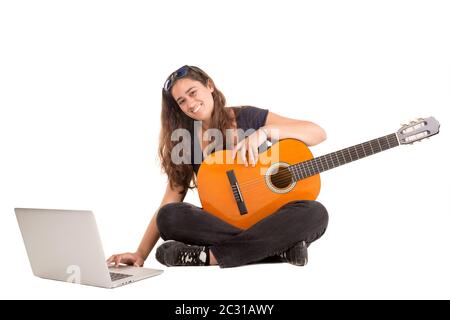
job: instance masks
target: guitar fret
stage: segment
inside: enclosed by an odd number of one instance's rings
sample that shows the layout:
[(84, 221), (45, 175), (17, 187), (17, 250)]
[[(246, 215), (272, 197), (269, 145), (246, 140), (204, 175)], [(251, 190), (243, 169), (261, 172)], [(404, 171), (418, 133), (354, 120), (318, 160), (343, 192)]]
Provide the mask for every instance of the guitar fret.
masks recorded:
[(307, 176), (312, 176), (313, 174), (311, 170), (311, 165), (309, 160), (305, 162), (305, 167), (307, 171)]
[(298, 176), (297, 180), (303, 178), (300, 172), (299, 171), (299, 165), (294, 165), (293, 168), (294, 176), (295, 174), (297, 178)]
[(358, 159), (362, 158), (364, 157), (360, 149), (361, 147), (361, 145), (359, 144), (357, 145), (355, 145), (355, 150), (356, 150), (358, 155)]
[(374, 154), (379, 152), (377, 149), (377, 147), (375, 143), (375, 140), (372, 140), (370, 143), (373, 150), (374, 150)]
[(321, 156), (323, 157), (321, 158), (325, 160), (325, 163), (327, 168), (324, 170), (328, 170), (329, 168), (329, 166), (327, 160), (325, 156)]
[(312, 170), (313, 174), (314, 174), (318, 173), (316, 172), (315, 163), (314, 159), (310, 160), (310, 167)]
[(399, 145), (399, 143), (396, 135), (394, 133), (391, 139), (394, 146), (394, 147)]
[(388, 137), (386, 136), (387, 137), (383, 137), (383, 151), (386, 150), (390, 149), (391, 147), (390, 148)]
[(304, 163), (302, 167), (302, 170), (304, 174), (304, 177), (308, 177), (309, 176), (307, 172), (307, 168), (306, 167), (307, 163)]
[(322, 168), (322, 171), (324, 171), (323, 163), (322, 162), (321, 157), (318, 158)]
[(392, 140), (393, 136), (392, 136), (390, 137), (389, 138), (390, 144), (390, 148), (392, 148), (396, 146), (396, 145), (393, 139)]
[(331, 153), (330, 155), (329, 153), (329, 158), (332, 164), (333, 168), (337, 167), (336, 166), (336, 165), (333, 158), (333, 153)]
[(347, 159), (344, 153), (344, 149), (340, 150), (339, 151), (340, 155), (343, 160), (344, 165), (346, 162), (347, 164)]
[(295, 180), (305, 179), (306, 178), (353, 161), (357, 160), (394, 147), (399, 145), (396, 133), (375, 139), (359, 144), (328, 154), (302, 162), (288, 167)]
[(351, 153), (350, 153), (348, 148), (346, 149), (350, 157), (350, 161), (354, 161), (353, 160), (351, 156)]
[(330, 156), (330, 159), (332, 163), (334, 169), (334, 166), (335, 168), (334, 162), (332, 158), (332, 156)]
[(355, 149), (357, 153), (358, 157), (358, 159), (364, 158), (363, 157), (363, 155), (362, 155), (360, 150), (358, 149), (359, 145), (355, 145)]
[(359, 159), (359, 157), (356, 147), (357, 146), (353, 146), (353, 148), (355, 151), (355, 155), (357, 159), (355, 160)]
[(340, 152), (344, 161), (344, 164), (348, 162), (347, 161), (344, 154), (343, 150), (340, 150)]
[(315, 174), (314, 171), (314, 169), (311, 161), (308, 161), (308, 168), (310, 172), (310, 174), (311, 176)]
[(341, 164), (339, 157), (339, 154), (335, 152), (336, 157), (339, 167)]
[(314, 165), (315, 164), (314, 159), (310, 161), (310, 168), (313, 173), (314, 174), (316, 174), (317, 173), (316, 168)]
[[(361, 154), (361, 158), (367, 157), (366, 156), (366, 154), (364, 148), (362, 144), (357, 145), (359, 146), (360, 151), (359, 151)], [(361, 152), (362, 150), (362, 154)]]
[(332, 158), (333, 156), (334, 158), (335, 163), (337, 163), (336, 167), (340, 165), (339, 160), (337, 157), (336, 153), (335, 152), (332, 154)]
[(294, 165), (295, 166), (288, 167), (288, 171), (293, 175), (295, 180), (299, 180), (301, 178), (297, 176), (296, 171), (296, 166)]
[(316, 160), (314, 160), (313, 163), (315, 170), (315, 174), (320, 173), (320, 168), (319, 170), (318, 164)]

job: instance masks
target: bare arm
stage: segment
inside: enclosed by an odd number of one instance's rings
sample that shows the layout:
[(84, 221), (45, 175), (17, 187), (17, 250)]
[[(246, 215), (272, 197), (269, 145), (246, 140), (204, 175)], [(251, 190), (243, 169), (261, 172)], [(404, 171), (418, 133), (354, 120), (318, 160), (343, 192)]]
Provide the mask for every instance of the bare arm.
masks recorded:
[(326, 133), (321, 127), (314, 123), (307, 121), (292, 119), (281, 116), (271, 112), (269, 112), (266, 122), (265, 126), (263, 127), (268, 134), (268, 138), (271, 139), (270, 133), (274, 131), (271, 130), (278, 130), (279, 139), (290, 138), (294, 138), (303, 141), (306, 145), (311, 146), (316, 145), (320, 143), (326, 139)]
[(268, 113), (265, 125), (245, 139), (236, 144), (232, 151), (232, 158), (234, 159), (238, 153), (246, 167), (250, 163), (253, 167), (256, 163), (259, 156), (258, 151), (258, 147), (268, 139), (270, 140), (274, 138), (279, 140), (288, 138), (292, 138), (303, 141), (306, 145), (311, 146), (318, 144), (326, 139), (326, 133), (321, 127), (314, 123), (307, 121), (286, 118), (271, 112)]
[(184, 199), (184, 195), (179, 193), (182, 189), (180, 188), (171, 189), (169, 182), (167, 185), (165, 194), (158, 209), (154, 214), (146, 230), (138, 248), (136, 252), (132, 253), (128, 252), (126, 253), (116, 254), (107, 259), (107, 263), (117, 266), (121, 263), (128, 264), (126, 265), (142, 266), (153, 248), (158, 240), (160, 236), (157, 226), (156, 221), (157, 214), (160, 208), (166, 204), (174, 202), (180, 202)]
[(166, 192), (158, 209), (154, 214), (147, 228), (139, 246), (136, 252), (141, 255), (141, 256), (145, 261), (149, 254), (158, 240), (160, 236), (156, 223), (157, 214), (160, 208), (168, 203), (179, 202), (183, 200), (184, 196), (179, 193), (182, 189), (172, 189), (168, 183), (166, 188)]

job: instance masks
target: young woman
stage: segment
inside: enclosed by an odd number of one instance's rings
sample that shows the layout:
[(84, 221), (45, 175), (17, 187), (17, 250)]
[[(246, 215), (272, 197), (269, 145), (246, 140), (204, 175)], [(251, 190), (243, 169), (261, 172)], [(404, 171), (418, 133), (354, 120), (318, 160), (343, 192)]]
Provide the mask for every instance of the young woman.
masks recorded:
[[(117, 265), (121, 263), (141, 267), (159, 238), (168, 240), (157, 248), (156, 257), (159, 262), (167, 266), (208, 265), (218, 265), (222, 267), (231, 267), (264, 261), (282, 261), (301, 266), (305, 265), (308, 259), (307, 248), (310, 243), (320, 238), (325, 231), (328, 223), (328, 214), (323, 205), (315, 201), (293, 201), (281, 207), (277, 211), (245, 230), (237, 228), (196, 206), (183, 202), (188, 189), (196, 187), (196, 175), (203, 157), (207, 155), (210, 142), (202, 139), (209, 129), (217, 129), (226, 137), (226, 129), (242, 130), (254, 129), (253, 133), (238, 142), (238, 136), (234, 133), (233, 150), (233, 157), (239, 157), (245, 165), (254, 165), (258, 158), (258, 148), (271, 138), (271, 132), (276, 131), (279, 139), (294, 138), (302, 141), (309, 146), (315, 145), (325, 140), (326, 135), (323, 129), (312, 122), (290, 119), (257, 107), (227, 107), (225, 98), (208, 75), (198, 67), (184, 66), (171, 74), (165, 82), (162, 94), (161, 130), (159, 152), (163, 169), (168, 177), (166, 191), (159, 208), (153, 217), (136, 252), (117, 254), (110, 257), (106, 262)], [(191, 161), (175, 161), (172, 151), (179, 141), (173, 141), (172, 134), (177, 129), (182, 129), (192, 135), (192, 146), (194, 150), (187, 154)], [(200, 158), (195, 152), (196, 145), (201, 148)], [(222, 147), (226, 148), (224, 137)]]

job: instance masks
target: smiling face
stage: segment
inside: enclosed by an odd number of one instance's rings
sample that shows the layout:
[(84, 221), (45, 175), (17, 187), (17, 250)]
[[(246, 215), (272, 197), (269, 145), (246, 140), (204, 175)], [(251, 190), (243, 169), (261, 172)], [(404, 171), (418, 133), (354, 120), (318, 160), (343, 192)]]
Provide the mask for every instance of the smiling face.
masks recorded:
[(212, 93), (215, 90), (208, 80), (207, 86), (204, 86), (201, 82), (187, 78), (183, 78), (176, 81), (171, 90), (172, 96), (180, 108), (186, 115), (195, 120), (200, 120), (209, 123), (214, 106), (214, 101)]

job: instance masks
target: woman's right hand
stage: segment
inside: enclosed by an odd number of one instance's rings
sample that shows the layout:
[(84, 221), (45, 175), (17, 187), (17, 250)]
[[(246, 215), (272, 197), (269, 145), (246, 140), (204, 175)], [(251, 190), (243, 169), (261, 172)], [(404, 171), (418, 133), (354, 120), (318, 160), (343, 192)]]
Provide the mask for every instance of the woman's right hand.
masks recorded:
[(144, 259), (138, 252), (132, 253), (127, 252), (127, 253), (116, 254), (107, 259), (106, 263), (110, 266), (115, 265), (113, 266), (118, 267), (120, 263), (133, 266), (138, 267), (142, 267), (144, 263)]

